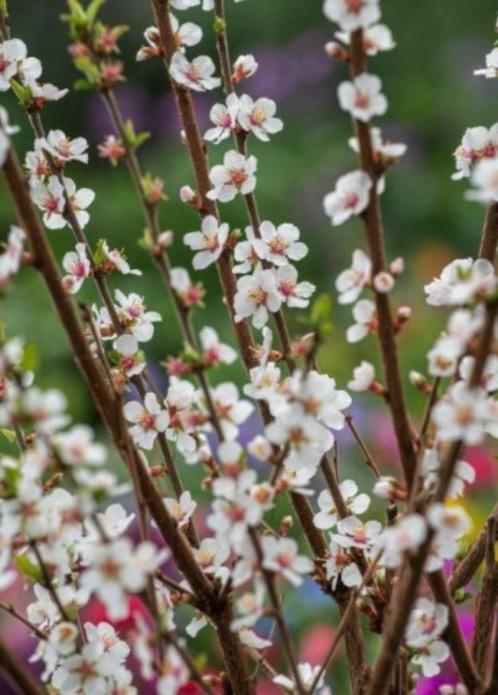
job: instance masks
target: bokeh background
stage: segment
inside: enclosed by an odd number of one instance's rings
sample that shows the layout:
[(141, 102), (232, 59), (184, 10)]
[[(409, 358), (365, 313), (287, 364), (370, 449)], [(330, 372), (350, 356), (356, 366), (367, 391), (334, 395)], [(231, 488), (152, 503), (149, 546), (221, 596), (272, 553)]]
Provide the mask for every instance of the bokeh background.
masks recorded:
[[(425, 369), (425, 354), (444, 323), (444, 315), (425, 307), (422, 288), (450, 257), (475, 254), (484, 212), (479, 204), (464, 201), (465, 184), (452, 182), (453, 153), (466, 126), (494, 124), (498, 108), (498, 84), (472, 76), (494, 43), (495, 1), (419, 0), (415, 3), (383, 0), (383, 15), (398, 44), (396, 51), (376, 56), (370, 67), (382, 77), (391, 108), (381, 123), (386, 136), (408, 144), (408, 153), (388, 177), (383, 203), (389, 256), (404, 255), (408, 269), (397, 287), (395, 300), (413, 306), (413, 317), (400, 342), (403, 371)], [(252, 95), (274, 98), (286, 129), (268, 144), (251, 141), (251, 150), (260, 159), (257, 192), (263, 217), (277, 223), (290, 221), (299, 226), (311, 252), (301, 264), (301, 275), (318, 285), (318, 292), (334, 293), (334, 278), (348, 263), (353, 249), (363, 245), (361, 225), (355, 220), (337, 229), (331, 227), (322, 210), (322, 199), (340, 175), (355, 167), (354, 155), (347, 145), (351, 124), (336, 102), (336, 86), (344, 77), (344, 66), (327, 58), (322, 46), (333, 37), (334, 27), (323, 18), (320, 0), (251, 0), (237, 5), (227, 0), (231, 53), (254, 53), (261, 68), (243, 87)], [(180, 348), (181, 341), (168, 300), (146, 253), (136, 244), (145, 226), (125, 168), (112, 168), (97, 157), (96, 146), (112, 129), (97, 95), (77, 91), (44, 111), (47, 128), (63, 128), (70, 136), (84, 135), (93, 146), (90, 167), (73, 166), (68, 174), (98, 192), (87, 233), (92, 244), (102, 237), (127, 253), (144, 277), (119, 280), (120, 287), (144, 294), (150, 307), (165, 315), (148, 350), (153, 365)], [(152, 139), (139, 150), (144, 169), (164, 178), (169, 200), (161, 209), (162, 227), (175, 231), (176, 241), (171, 253), (173, 265), (189, 265), (189, 253), (181, 242), (181, 235), (198, 227), (194, 213), (177, 198), (180, 185), (193, 182), (186, 151), (180, 143), (178, 122), (161, 63), (154, 61), (138, 65), (134, 59), (144, 28), (152, 22), (148, 2), (108, 0), (102, 17), (110, 23), (127, 23), (131, 28), (121, 41), (127, 81), (116, 90), (122, 109), (139, 130), (151, 131)], [(95, 424), (95, 415), (39, 279), (33, 271), (24, 270), (0, 302), (0, 317), (7, 322), (7, 333), (22, 335), (38, 346), (41, 384), (65, 390), (75, 419)], [(58, 18), (65, 8), (64, 0), (11, 0), (12, 34), (26, 40), (30, 53), (43, 59), (45, 80), (70, 88), (76, 77), (67, 52), (66, 28)], [(302, 658), (317, 663), (333, 636), (333, 612), (311, 585), (290, 603), (293, 632), (298, 634)], [(376, 360), (376, 347), (372, 338), (352, 348), (346, 344), (343, 329), (351, 323), (350, 308), (332, 305), (333, 331), (320, 353), (321, 366), (344, 385), (361, 359)], [(386, 471), (396, 463), (390, 423), (373, 398), (359, 398), (355, 410), (360, 429)], [(492, 505), (496, 481), (495, 452), (479, 447), (468, 454), (477, 471), (477, 480), (467, 508), (478, 525)], [(209, 270), (201, 276), (207, 287), (206, 308), (196, 314), (196, 326), (214, 325), (227, 340), (231, 332), (220, 300), (215, 274)], [(358, 477), (366, 488), (372, 483), (347, 435), (340, 438), (342, 475)], [(15, 141), (21, 153), (28, 149), (33, 138), (11, 95), (1, 95), (0, 102), (9, 108), (11, 121), (23, 127)], [(206, 38), (194, 52), (214, 54), (211, 16), (199, 10), (181, 14), (203, 25)], [(246, 226), (244, 204), (239, 200), (221, 209), (234, 228)], [(4, 190), (0, 185), (0, 236), (5, 236), (14, 216)], [(211, 93), (195, 98), (202, 126), (207, 126), (209, 108), (220, 95)], [(68, 230), (49, 232), (57, 253), (61, 256), (73, 243)], [(237, 366), (218, 372), (216, 380), (233, 379), (242, 384), (243, 370)], [(406, 393), (416, 418), (423, 405), (420, 395), (408, 385)], [(332, 681), (342, 693), (344, 672), (339, 660)], [(210, 150), (212, 163), (222, 160), (224, 144)], [(434, 682), (423, 682), (419, 692), (438, 692)], [(89, 303), (95, 300), (90, 288), (78, 296)], [(252, 420), (243, 436), (253, 435), (259, 424)], [(302, 329), (295, 314), (289, 318), (295, 331)], [(472, 630), (470, 617), (462, 612), (467, 632)]]

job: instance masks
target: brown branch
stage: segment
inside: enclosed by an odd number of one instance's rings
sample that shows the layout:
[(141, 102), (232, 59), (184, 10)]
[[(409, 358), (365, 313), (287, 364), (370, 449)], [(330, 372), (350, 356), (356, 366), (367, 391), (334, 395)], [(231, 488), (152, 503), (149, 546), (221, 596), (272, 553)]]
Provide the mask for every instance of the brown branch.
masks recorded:
[(478, 663), (474, 664), (466, 644), (458, 621), (457, 614), (454, 602), (448, 589), (446, 578), (441, 571), (431, 573), (427, 574), (427, 579), (436, 600), (448, 607), (448, 625), (442, 636), (449, 646), (455, 663), (465, 685), (470, 692), (475, 692), (480, 682), (480, 677), (478, 674), (483, 672)]
[[(487, 527), (485, 526), (470, 546), (461, 560), (455, 565), (449, 579), (449, 588), (452, 593), (465, 586), (473, 577), (484, 560), (486, 551), (487, 531)], [(496, 504), (489, 516), (498, 521), (498, 504)]]
[(0, 639), (0, 668), (6, 672), (14, 688), (22, 695), (42, 695), (46, 692), (45, 688), (41, 687), (26, 667), (21, 661), (17, 655), (5, 642), (1, 637)]
[(490, 636), (492, 635), (495, 622), (496, 608), (498, 600), (498, 565), (495, 558), (496, 518), (490, 517), (487, 523), (486, 528), (485, 568), (476, 602), (475, 627), (472, 645), (472, 654), (479, 672), (484, 674), (487, 664), (489, 651), (491, 644)]
[(481, 237), (481, 243), (479, 249), (479, 258), (484, 258), (494, 264), (496, 256), (496, 251), (498, 240), (498, 203), (490, 205), (486, 213), (483, 231)]
[[(409, 490), (416, 470), (416, 454), (403, 391), (395, 332), (393, 325), (391, 305), (387, 294), (375, 292), (375, 299), (378, 322), (378, 334), (387, 388), (389, 395), (389, 404), (405, 479)], [(355, 120), (355, 128), (359, 146), (359, 156), (361, 168), (369, 175), (373, 182), (368, 206), (363, 214), (368, 249), (372, 264), (372, 274), (376, 275), (386, 269), (386, 262), (383, 225), (377, 189), (378, 173), (374, 159), (369, 124)], [(366, 70), (366, 56), (364, 51), (363, 30), (354, 31), (351, 38), (350, 64), (352, 79)]]

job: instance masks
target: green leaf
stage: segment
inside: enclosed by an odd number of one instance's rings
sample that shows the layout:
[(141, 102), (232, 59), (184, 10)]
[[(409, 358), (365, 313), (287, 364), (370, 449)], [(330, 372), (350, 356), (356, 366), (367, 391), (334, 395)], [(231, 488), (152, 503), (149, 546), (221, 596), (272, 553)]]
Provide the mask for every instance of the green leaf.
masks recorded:
[(88, 6), (86, 12), (86, 17), (89, 24), (93, 24), (99, 12), (101, 7), (102, 7), (106, 0), (93, 0)]
[(101, 74), (99, 69), (92, 61), (88, 56), (81, 56), (83, 57), (76, 58), (74, 62), (75, 67), (81, 72), (83, 73), (86, 79), (91, 86), (95, 86), (99, 84), (101, 79)]
[(37, 347), (34, 343), (28, 343), (24, 345), (23, 359), (22, 357), (21, 368), (25, 371), (35, 371), (39, 363), (39, 355)]
[(100, 265), (104, 263), (108, 260), (108, 257), (104, 250), (105, 240), (100, 239), (97, 244), (97, 245), (93, 254), (93, 259), (96, 265)]
[(16, 80), (12, 79), (10, 82), (13, 91), (17, 97), (20, 103), (24, 107), (29, 105), (32, 100), (33, 96), (31, 89), (29, 87), (22, 85)]
[(85, 78), (80, 78), (75, 81), (73, 85), (73, 89), (76, 91), (88, 91), (93, 89), (93, 85)]
[(127, 120), (124, 125), (123, 133), (125, 142), (134, 149), (136, 149), (142, 144), (151, 137), (149, 132), (136, 133), (133, 122), (131, 120)]
[(225, 32), (226, 28), (226, 23), (221, 17), (217, 16), (216, 16), (214, 24), (214, 30), (216, 34), (219, 34)]
[(8, 15), (7, 0), (0, 0), (0, 15), (7, 17)]
[(43, 580), (43, 575), (41, 570), (39, 566), (31, 560), (28, 556), (24, 555), (18, 555), (15, 559), (15, 564), (17, 569), (22, 575), (35, 582), (41, 583)]
[(321, 294), (312, 302), (310, 315), (312, 321), (316, 326), (321, 326), (323, 323), (330, 322), (330, 319), (332, 311), (332, 298), (327, 294)]
[(14, 430), (9, 428), (0, 428), (0, 433), (9, 443), (14, 444), (16, 443), (16, 436)]

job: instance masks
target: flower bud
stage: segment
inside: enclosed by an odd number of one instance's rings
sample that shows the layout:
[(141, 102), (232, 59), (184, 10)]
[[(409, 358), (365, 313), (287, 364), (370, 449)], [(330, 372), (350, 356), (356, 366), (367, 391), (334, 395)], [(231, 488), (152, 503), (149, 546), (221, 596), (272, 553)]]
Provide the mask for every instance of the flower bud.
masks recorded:
[(376, 291), (380, 293), (387, 293), (391, 291), (394, 286), (394, 279), (392, 275), (386, 271), (382, 271), (375, 276), (373, 280), (373, 286)]
[(159, 245), (162, 249), (166, 249), (170, 247), (173, 243), (174, 239), (174, 234), (172, 230), (167, 230), (160, 233), (158, 237), (157, 241)]
[(182, 202), (189, 204), (193, 204), (195, 201), (197, 196), (195, 192), (190, 185), (185, 185), (180, 188), (180, 198)]
[(391, 274), (395, 277), (400, 276), (404, 271), (404, 260), (402, 257), (398, 257), (392, 261), (389, 267)]

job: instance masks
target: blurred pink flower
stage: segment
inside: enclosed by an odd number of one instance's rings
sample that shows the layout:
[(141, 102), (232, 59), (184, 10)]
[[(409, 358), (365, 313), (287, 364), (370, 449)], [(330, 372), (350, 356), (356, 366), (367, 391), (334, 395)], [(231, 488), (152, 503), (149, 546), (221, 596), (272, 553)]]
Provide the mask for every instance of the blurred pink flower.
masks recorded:
[(320, 625), (314, 626), (303, 635), (302, 642), (302, 646), (299, 657), (301, 662), (307, 662), (313, 665), (322, 664), (331, 645), (335, 635), (335, 631), (330, 625)]

